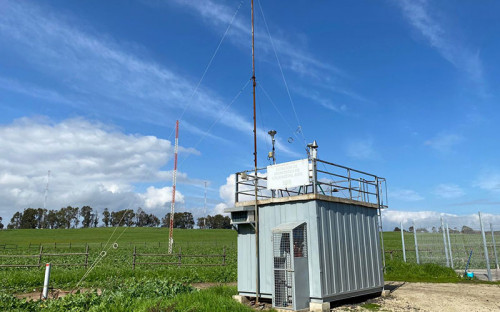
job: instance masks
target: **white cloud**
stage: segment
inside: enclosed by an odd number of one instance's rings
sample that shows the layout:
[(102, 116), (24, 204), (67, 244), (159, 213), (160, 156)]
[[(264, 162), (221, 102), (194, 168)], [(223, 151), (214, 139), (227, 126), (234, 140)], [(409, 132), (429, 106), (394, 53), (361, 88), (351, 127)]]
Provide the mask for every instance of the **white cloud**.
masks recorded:
[[(93, 123), (83, 119), (72, 119), (53, 124), (47, 121), (25, 118), (0, 128), (0, 215), (9, 216), (15, 211), (30, 207), (43, 207), (45, 186), (47, 181), (47, 171), (51, 170), (47, 208), (56, 209), (68, 205), (76, 206), (89, 205), (99, 209), (107, 207), (113, 210), (128, 208), (135, 209), (139, 206), (152, 210), (160, 208), (171, 201), (171, 187), (166, 187), (158, 189), (152, 186), (148, 188), (145, 193), (139, 193), (134, 190), (134, 183), (146, 184), (171, 180), (171, 172), (160, 170), (172, 157), (173, 151), (171, 142), (151, 136), (125, 134), (100, 123)], [(198, 183), (187, 178), (186, 174), (178, 172), (179, 183)], [(177, 199), (182, 203), (183, 195), (177, 192)]]
[(235, 176), (236, 175), (232, 174), (226, 178), (226, 184), (222, 185), (219, 189), (219, 194), (222, 200), (229, 206), (234, 205), (235, 201), (235, 196), (234, 198), (235, 192)]
[[(226, 179), (226, 183), (219, 188), (219, 193), (220, 197), (223, 201), (215, 206), (214, 211), (216, 213), (220, 213), (225, 208), (229, 207), (233, 207), (235, 203), (235, 175), (231, 173)], [(249, 191), (246, 193), (252, 193), (254, 188), (252, 185), (239, 185), (239, 191)], [(238, 201), (249, 201), (254, 199), (254, 196), (249, 195), (239, 194)], [(260, 190), (258, 195), (263, 195), (270, 196), (270, 191), (264, 190)], [(259, 174), (260, 178), (264, 174)]]
[(460, 41), (454, 40), (453, 35), (456, 31), (450, 29), (446, 29), (432, 13), (429, 2), (425, 0), (402, 0), (397, 2), (401, 7), (410, 24), (427, 40), (429, 44), (437, 50), (441, 55), (445, 59), (459, 69), (467, 73), (470, 78), (481, 86), (484, 85), (483, 70), (481, 61), (479, 57), (479, 53), (471, 51), (464, 46)]
[(391, 190), (389, 193), (389, 197), (397, 199), (403, 201), (419, 201), (424, 199), (424, 197), (420, 195), (420, 194), (413, 190), (407, 189), (394, 189), (396, 190)]
[(424, 142), (424, 144), (431, 147), (439, 152), (444, 153), (448, 153), (452, 151), (454, 147), (463, 141), (463, 137), (459, 135), (455, 134), (440, 133), (433, 138)]
[(500, 192), (500, 174), (495, 172), (491, 172), (489, 173), (485, 173), (481, 174), (475, 182), (474, 185), (484, 190), (495, 192)]
[[(0, 39), (6, 39), (9, 45), (5, 47), (16, 52), (17, 56), (30, 63), (30, 66), (61, 85), (57, 92), (25, 82), (20, 83), (8, 77), (0, 77), (0, 82), (6, 82), (2, 88), (36, 98), (56, 102), (74, 107), (85, 112), (142, 122), (163, 126), (167, 123), (173, 125), (175, 116), (178, 116), (186, 105), (190, 105), (184, 118), (188, 120), (193, 117), (198, 122), (181, 121), (184, 130), (225, 141), (199, 128), (199, 118), (203, 118), (209, 124), (216, 120), (227, 127), (249, 135), (253, 128), (251, 121), (230, 108), (225, 109), (230, 100), (221, 98), (209, 90), (200, 88), (194, 96), (190, 97), (195, 87), (194, 83), (140, 53), (141, 48), (131, 48), (133, 44), (123, 44), (100, 32), (87, 27), (83, 30), (77, 26), (83, 23), (72, 16), (64, 16), (29, 2), (8, 1), (3, 5), (0, 17)], [(258, 128), (258, 139), (267, 139), (267, 132)], [(281, 151), (288, 154), (294, 154), (285, 146)], [(246, 76), (242, 81), (247, 81)], [(81, 103), (86, 105), (74, 105)]]
[(220, 203), (216, 205), (214, 209), (214, 214), (230, 215), (228, 214), (230, 213), (226, 213), (225, 214), (224, 209), (229, 207), (228, 206), (226, 203)]
[(353, 140), (348, 143), (346, 152), (348, 156), (354, 158), (364, 160), (378, 158), (378, 155), (374, 149), (373, 140), (369, 139), (364, 139), (360, 140)]
[(455, 184), (440, 184), (434, 189), (434, 194), (442, 198), (448, 199), (460, 197), (464, 195), (465, 195), (465, 193), (463, 189), (459, 186)]
[[(145, 208), (151, 209), (158, 208), (164, 208), (166, 204), (170, 204), (172, 201), (172, 187), (156, 188), (152, 186), (147, 188), (146, 193), (140, 195), (144, 200), (144, 204)], [(180, 194), (178, 190), (176, 190), (175, 202), (184, 203), (184, 195)]]

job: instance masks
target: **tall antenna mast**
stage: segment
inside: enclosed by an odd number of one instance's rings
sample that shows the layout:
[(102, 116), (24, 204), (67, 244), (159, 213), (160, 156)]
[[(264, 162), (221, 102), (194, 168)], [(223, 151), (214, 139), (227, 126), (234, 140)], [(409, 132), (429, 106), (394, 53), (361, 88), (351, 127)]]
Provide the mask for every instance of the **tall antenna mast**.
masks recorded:
[(254, 126), (253, 130), (254, 136), (254, 184), (255, 210), (254, 214), (255, 218), (255, 229), (256, 251), (256, 303), (259, 304), (260, 288), (260, 269), (259, 238), (259, 226), (258, 221), (259, 219), (257, 198), (258, 194), (257, 159), (257, 144), (256, 121), (256, 85), (255, 68), (254, 45), (254, 2), (255, 1), (251, 0), (251, 16), (252, 48), (252, 70), (253, 92), (253, 118)]
[(172, 253), (173, 243), (173, 225), (175, 209), (175, 204), (176, 182), (177, 161), (178, 155), (178, 138), (179, 122), (177, 119), (176, 124), (176, 134), (175, 138), (174, 157), (174, 165), (173, 178), (172, 197), (171, 208), (170, 217), (169, 238), (169, 244), (168, 253), (170, 254)]
[(47, 181), (45, 191), (44, 199), (44, 203), (43, 208), (46, 209), (46, 205), (48, 193), (49, 183), (50, 175), (51, 171), (49, 170), (48, 169), (47, 177)]
[(204, 228), (206, 228), (206, 221), (207, 217), (206, 213), (207, 199), (207, 181), (205, 181), (204, 184), (205, 187), (204, 192), (204, 220), (203, 218), (204, 222)]

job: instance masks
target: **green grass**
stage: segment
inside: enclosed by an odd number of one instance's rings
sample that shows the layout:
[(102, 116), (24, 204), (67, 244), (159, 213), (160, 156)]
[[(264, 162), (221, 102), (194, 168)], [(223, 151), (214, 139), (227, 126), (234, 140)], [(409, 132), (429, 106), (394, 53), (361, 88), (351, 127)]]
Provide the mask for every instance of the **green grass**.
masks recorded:
[(361, 307), (367, 310), (372, 311), (379, 311), (381, 307), (379, 304), (371, 303), (365, 303), (367, 304), (362, 304)]
[[(45, 252), (83, 252), (87, 243), (90, 248), (89, 264), (93, 263), (116, 229), (110, 241), (112, 244), (119, 236), (117, 249), (107, 247), (107, 254), (81, 283), (79, 287), (104, 289), (103, 295), (91, 294), (76, 294), (57, 300), (35, 303), (16, 299), (11, 295), (16, 292), (40, 291), (45, 268), (0, 268), (0, 311), (151, 311), (252, 311), (251, 309), (234, 301), (231, 296), (237, 292), (235, 287), (221, 286), (199, 291), (185, 285), (196, 282), (233, 282), (237, 280), (237, 271), (236, 232), (232, 230), (174, 230), (175, 254), (181, 249), (183, 254), (220, 254), (225, 246), (227, 255), (227, 265), (216, 267), (138, 266), (132, 270), (132, 254), (135, 246), (138, 253), (167, 253), (168, 228), (99, 228), (92, 229), (46, 230), (8, 230), (0, 231), (0, 246), (7, 243), (11, 249), (0, 249), (0, 254), (38, 254), (38, 244), (43, 244)], [(386, 254), (387, 262), (385, 279), (395, 281), (424, 282), (464, 282), (452, 269), (435, 264), (418, 265), (410, 261), (406, 264), (402, 261), (401, 234), (397, 232), (384, 232), (385, 250), (394, 250), (392, 261)], [(53, 288), (72, 290), (87, 271), (84, 267), (56, 267), (52, 271), (51, 284)], [(42, 262), (83, 262), (83, 256), (71, 256), (63, 258), (44, 258)], [(221, 260), (218, 258), (186, 258), (189, 263), (208, 263)], [(0, 258), (0, 263), (20, 263), (24, 261), (37, 261), (37, 259)], [(136, 260), (150, 262), (167, 260), (161, 257), (150, 257)], [(369, 304), (362, 307), (375, 312), (378, 308), (376, 304)]]
[[(21, 246), (25, 246), (30, 244), (44, 244), (63, 243), (66, 245), (70, 242), (75, 245), (88, 243), (94, 245), (106, 242), (111, 236), (115, 232), (112, 242), (120, 235), (119, 243), (127, 244), (132, 243), (141, 243), (145, 242), (166, 244), (168, 241), (169, 232), (168, 228), (126, 228), (122, 227), (118, 228), (109, 228), (65, 229), (48, 229), (4, 230), (0, 231), (0, 244), (13, 244)], [(237, 235), (236, 231), (230, 230), (186, 230), (174, 229), (174, 236), (175, 242), (181, 244), (187, 244), (194, 242), (199, 244), (204, 243), (226, 245), (235, 244)]]
[(420, 282), (448, 282), (453, 283), (462, 281), (463, 279), (457, 275), (453, 269), (435, 264), (428, 263), (419, 265), (414, 263), (405, 263), (401, 261), (386, 261), (386, 272), (384, 277), (386, 280), (395, 281)]

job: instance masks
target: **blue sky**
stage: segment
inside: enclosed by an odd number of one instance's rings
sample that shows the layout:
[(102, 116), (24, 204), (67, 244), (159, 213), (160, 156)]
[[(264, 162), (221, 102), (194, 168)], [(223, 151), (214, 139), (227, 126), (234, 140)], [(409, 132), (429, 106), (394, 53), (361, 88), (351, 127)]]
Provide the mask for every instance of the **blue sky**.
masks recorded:
[[(253, 167), (250, 22), (250, 1), (197, 0), (77, 1), (0, 1), (0, 185), (0, 217), (9, 218), (15, 210), (43, 206), (47, 172), (51, 170), (47, 208), (55, 209), (65, 205), (91, 205), (98, 209), (143, 208), (163, 216), (170, 208), (174, 120), (180, 119), (178, 209), (192, 211), (197, 217), (203, 214), (204, 181), (208, 181), (208, 213), (218, 212), (231, 203), (231, 173)], [(498, 123), (499, 32), (498, 2), (414, 1), (317, 1), (272, 2), (255, 0), (258, 143), (259, 166), (267, 166), (270, 144), (266, 131), (277, 129), (277, 158), (279, 163), (305, 157), (304, 143), (318, 140), (319, 158), (377, 174), (388, 179), (390, 209), (396, 212), (389, 223), (398, 218), (442, 213), (466, 215), (481, 211), (492, 214), (498, 213), (500, 186)]]

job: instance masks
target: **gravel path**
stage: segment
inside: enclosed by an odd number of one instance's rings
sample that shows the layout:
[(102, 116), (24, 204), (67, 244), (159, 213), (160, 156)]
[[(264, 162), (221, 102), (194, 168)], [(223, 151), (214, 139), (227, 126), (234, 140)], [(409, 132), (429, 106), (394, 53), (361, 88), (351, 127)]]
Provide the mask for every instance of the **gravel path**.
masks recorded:
[(386, 282), (386, 289), (390, 289), (391, 293), (388, 297), (371, 299), (364, 303), (358, 303), (354, 305), (347, 304), (333, 309), (332, 311), (368, 311), (362, 308), (363, 304), (369, 303), (373, 303), (380, 306), (380, 311), (430, 311), (434, 312), (455, 311), (475, 312), (490, 311), (500, 311), (500, 285), (476, 284), (424, 283)]

